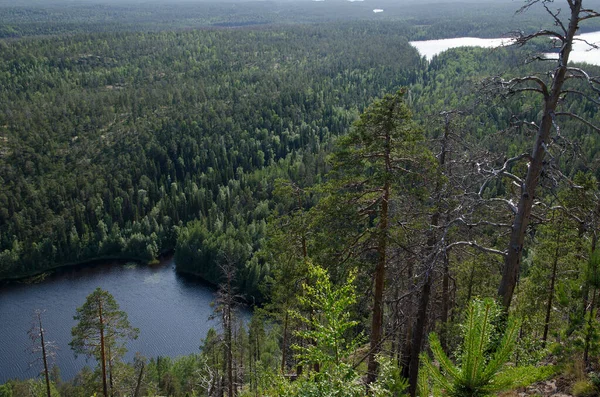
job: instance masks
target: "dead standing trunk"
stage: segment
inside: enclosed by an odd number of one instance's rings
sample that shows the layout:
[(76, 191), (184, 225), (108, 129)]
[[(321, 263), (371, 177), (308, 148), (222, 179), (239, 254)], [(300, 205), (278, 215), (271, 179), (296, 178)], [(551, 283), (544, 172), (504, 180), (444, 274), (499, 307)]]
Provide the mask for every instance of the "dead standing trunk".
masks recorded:
[(595, 286), (592, 294), (592, 298), (590, 306), (590, 312), (587, 327), (585, 341), (583, 357), (584, 362), (586, 366), (589, 364), (589, 352), (593, 333), (594, 313), (597, 292)]
[(542, 347), (546, 347), (547, 338), (548, 334), (551, 315), (551, 311), (553, 300), (556, 279), (558, 262), (559, 258), (559, 253), (561, 234), (561, 224), (559, 221), (558, 228), (556, 234), (554, 258), (553, 262), (552, 271), (548, 295), (543, 335), (542, 340)]
[(50, 383), (48, 366), (47, 359), (47, 355), (45, 342), (44, 335), (44, 331), (41, 318), (41, 312), (37, 312), (37, 314), (39, 325), (42, 352), (42, 356), (44, 368), (44, 373), (46, 385), (47, 397), (51, 397), (51, 390)]
[[(232, 317), (231, 308), (233, 302), (229, 301), (225, 308), (226, 312), (226, 343), (227, 365), (228, 389), (228, 397), (234, 397), (233, 386), (233, 374), (232, 335)], [(227, 276), (227, 286), (229, 294), (231, 294), (231, 277)]]
[(145, 363), (142, 361), (139, 374), (136, 383), (136, 385), (134, 393), (134, 397), (139, 397), (140, 393), (140, 389), (143, 378)]
[(440, 332), (440, 342), (442, 347), (444, 351), (447, 351), (447, 337), (448, 329), (447, 331), (448, 316), (450, 305), (449, 278), (450, 280), (449, 269), (449, 260), (447, 252), (443, 257), (444, 263), (444, 267), (442, 283), (442, 296), (440, 321), (442, 325), (442, 328)]
[(579, 15), (582, 9), (582, 0), (570, 0), (569, 5), (571, 12), (568, 27), (564, 33), (563, 45), (559, 53), (559, 64), (553, 75), (552, 83), (550, 90), (540, 79), (533, 77), (519, 79), (519, 82), (536, 82), (540, 88), (535, 91), (542, 93), (544, 97), (543, 117), (538, 130), (530, 158), (530, 162), (526, 176), (521, 185), (521, 194), (512, 226), (508, 248), (501, 281), (498, 290), (502, 305), (507, 311), (510, 306), (518, 278), (521, 262), (525, 235), (528, 227), (535, 197), (535, 192), (540, 180), (544, 164), (544, 159), (546, 155), (546, 145), (550, 143), (550, 133), (554, 124), (555, 112), (561, 95), (567, 72), (567, 65), (572, 47), (573, 39), (577, 31), (580, 19)]
[[(419, 296), (419, 304), (414, 328), (408, 328), (411, 332), (407, 337), (404, 353), (409, 355), (403, 358), (403, 371), (402, 375), (409, 379), (409, 394), (414, 397), (416, 392), (419, 368), (419, 358), (427, 325), (427, 309), (429, 304), (433, 279), (432, 270), (438, 255), (436, 255), (436, 244), (438, 240), (438, 236), (435, 231), (443, 214), (439, 208), (432, 215), (426, 244), (426, 256), (434, 261), (430, 264), (425, 262), (425, 267), (424, 279), (421, 288), (421, 292)], [(451, 112), (444, 112), (445, 120), (445, 125), (440, 156), (438, 162), (441, 170), (445, 170), (446, 166), (446, 158), (448, 150), (448, 142), (450, 131), (450, 120)], [(439, 179), (436, 183), (433, 196), (438, 202), (443, 194), (443, 182)], [(447, 256), (444, 248), (445, 274), (447, 277)], [(448, 279), (446, 278), (444, 283), (446, 296), (448, 291)], [(447, 311), (447, 303), (443, 310)], [(441, 298), (445, 301), (448, 297)]]
[(104, 327), (104, 323), (102, 305), (102, 301), (100, 298), (98, 301), (98, 310), (100, 330), (101, 363), (102, 371), (103, 393), (104, 397), (108, 397), (107, 375), (106, 372), (106, 357), (105, 348)]
[[(411, 296), (408, 301), (408, 306), (405, 311), (407, 319), (403, 348), (402, 346), (400, 365), (402, 369), (402, 377), (409, 379), (409, 370), (411, 346), (413, 328), (413, 324), (414, 302)], [(413, 272), (413, 265), (412, 261), (409, 261), (407, 269), (407, 280), (409, 280), (409, 288), (413, 290), (416, 289)]]
[(429, 302), (431, 288), (432, 278), (427, 270), (421, 291), (421, 294), (417, 316), (416, 325), (412, 336), (411, 345), (411, 351), (409, 367), (409, 394), (414, 397), (416, 394), (419, 366), (419, 358), (427, 324), (427, 309)]

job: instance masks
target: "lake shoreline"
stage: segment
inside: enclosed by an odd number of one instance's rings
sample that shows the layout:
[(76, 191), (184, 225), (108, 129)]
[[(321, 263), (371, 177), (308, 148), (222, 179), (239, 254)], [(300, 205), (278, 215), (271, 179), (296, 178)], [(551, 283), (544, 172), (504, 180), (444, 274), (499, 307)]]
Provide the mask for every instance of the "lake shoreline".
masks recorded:
[(45, 277), (63, 271), (71, 269), (75, 269), (88, 266), (93, 266), (108, 262), (112, 262), (115, 264), (125, 264), (129, 262), (133, 262), (139, 265), (147, 266), (151, 267), (155, 266), (159, 266), (163, 263), (173, 258), (175, 250), (171, 249), (160, 254), (156, 259), (159, 262), (153, 265), (144, 258), (132, 256), (114, 255), (108, 255), (91, 258), (81, 261), (58, 264), (52, 267), (37, 271), (5, 277), (0, 278), (0, 287), (16, 283), (19, 284), (29, 284), (27, 281), (43, 276)]
[[(409, 44), (417, 49), (421, 57), (424, 57), (429, 63), (436, 56), (446, 51), (454, 48), (471, 47), (487, 48), (510, 47), (511, 38), (489, 38), (467, 37), (461, 37), (457, 38), (449, 38), (430, 40), (410, 41)], [(569, 59), (569, 63), (586, 64), (596, 66), (600, 66), (600, 50), (591, 50), (582, 40), (592, 43), (600, 44), (600, 31), (593, 31), (578, 34)], [(547, 57), (551, 56), (556, 53), (551, 52), (552, 48), (550, 48), (546, 51), (542, 51), (541, 54)]]
[[(69, 345), (72, 327), (76, 324), (73, 316), (89, 294), (99, 287), (111, 293), (123, 311), (127, 313), (131, 324), (142, 331), (139, 339), (127, 342), (128, 353), (124, 357), (125, 362), (133, 360), (136, 352), (148, 357), (164, 356), (173, 358), (197, 353), (210, 327), (217, 329), (221, 326), (213, 312), (217, 288), (200, 277), (176, 271), (175, 261), (171, 251), (161, 257), (161, 262), (153, 266), (146, 265), (146, 261), (136, 262), (120, 257), (110, 261), (92, 260), (57, 268), (43, 280), (34, 284), (22, 283), (23, 279), (0, 287), (0, 318), (11, 318), (11, 322), (0, 322), (0, 334), (4, 336), (0, 342), (0, 384), (9, 379), (26, 379), (34, 376), (28, 365), (30, 355), (25, 353), (31, 344), (26, 332), (31, 326), (30, 314), (37, 310), (44, 310), (44, 327), (48, 332), (49, 340), (55, 341), (59, 349), (55, 363), (60, 368), (63, 379), (72, 379), (87, 364), (84, 356), (74, 357)], [(244, 321), (248, 321), (252, 314), (252, 306), (242, 304), (239, 308), (239, 314)]]

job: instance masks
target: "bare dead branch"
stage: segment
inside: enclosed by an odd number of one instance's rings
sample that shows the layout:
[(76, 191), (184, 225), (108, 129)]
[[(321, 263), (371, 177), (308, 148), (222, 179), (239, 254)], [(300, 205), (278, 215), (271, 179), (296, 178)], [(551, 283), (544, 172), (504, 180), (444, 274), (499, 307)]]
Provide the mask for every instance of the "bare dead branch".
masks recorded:
[(565, 89), (561, 91), (561, 94), (568, 94), (570, 93), (582, 96), (582, 97), (598, 105), (600, 105), (600, 100), (598, 100), (592, 97), (588, 94), (584, 92), (578, 90), (572, 89)]
[(530, 7), (539, 2), (543, 0), (527, 0), (525, 5), (524, 5), (515, 12), (515, 14), (518, 14), (523, 13), (529, 9)]
[(492, 198), (488, 200), (492, 202), (501, 202), (507, 205), (509, 208), (513, 213), (514, 214), (516, 214), (518, 210), (516, 205), (510, 200), (501, 198)]
[(560, 27), (565, 35), (567, 35), (567, 30), (564, 25), (562, 21), (560, 20), (559, 15), (561, 10), (559, 8), (556, 12), (551, 11), (545, 2), (543, 5), (547, 12), (551, 15), (555, 22), (555, 25)]
[(495, 249), (479, 245), (476, 241), (457, 241), (446, 246), (447, 250), (449, 250), (457, 246), (469, 246), (479, 250), (483, 252), (497, 255), (506, 256), (506, 251), (502, 251)]
[(583, 9), (582, 8), (581, 13), (585, 13), (585, 15), (579, 17), (579, 21), (600, 17), (600, 13), (591, 9)]
[(600, 127), (596, 126), (590, 122), (579, 116), (573, 113), (569, 112), (560, 112), (556, 113), (556, 116), (567, 116), (575, 119), (583, 123), (597, 132), (600, 132)]
[(596, 49), (600, 48), (596, 43), (591, 43), (588, 41), (579, 37), (575, 37), (574, 36), (573, 41), (577, 41), (582, 42), (589, 46), (590, 47), (588, 50)]
[(513, 38), (513, 45), (520, 47), (524, 46), (524, 45), (535, 38), (540, 37), (551, 37), (556, 39), (563, 43), (566, 41), (565, 36), (555, 31), (551, 30), (545, 30), (545, 29), (528, 35), (524, 35), (523, 32), (513, 32), (514, 37)]
[[(532, 82), (538, 85), (541, 93), (546, 97), (549, 95), (547, 86), (545, 82), (538, 77), (534, 75), (516, 78), (507, 81), (501, 80), (496, 81), (495, 83), (500, 85), (503, 88), (507, 89), (510, 93), (517, 89), (516, 87), (521, 84), (527, 82)], [(531, 87), (523, 87), (526, 88), (533, 88)]]

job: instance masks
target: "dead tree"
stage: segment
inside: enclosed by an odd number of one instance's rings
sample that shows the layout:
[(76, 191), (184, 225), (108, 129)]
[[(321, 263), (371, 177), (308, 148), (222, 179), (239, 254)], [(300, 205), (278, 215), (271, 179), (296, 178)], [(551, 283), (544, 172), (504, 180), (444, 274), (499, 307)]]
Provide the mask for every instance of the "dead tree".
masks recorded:
[(222, 254), (223, 258), (220, 267), (223, 276), (223, 280), (219, 287), (217, 294), (216, 307), (216, 312), (220, 313), (223, 328), (224, 354), (224, 361), (223, 370), (226, 377), (227, 391), (228, 397), (233, 397), (236, 392), (234, 378), (233, 341), (233, 330), (236, 305), (240, 298), (236, 293), (235, 283), (236, 269), (236, 265), (235, 260), (226, 254)]
[[(566, 0), (568, 7), (568, 17), (562, 18), (560, 9), (551, 8), (555, 3), (551, 0), (528, 0), (520, 11), (524, 11), (538, 3), (543, 6), (554, 21), (555, 29), (541, 30), (530, 35), (516, 34), (515, 44), (522, 46), (539, 37), (551, 38), (555, 42), (558, 49), (555, 68), (545, 75), (531, 75), (508, 80), (494, 79), (493, 83), (501, 87), (511, 94), (524, 93), (533, 93), (543, 96), (542, 120), (537, 123), (533, 122), (537, 130), (534, 144), (530, 154), (523, 154), (506, 162), (502, 173), (511, 179), (519, 186), (520, 194), (515, 208), (509, 241), (504, 262), (502, 277), (498, 290), (498, 294), (504, 307), (508, 309), (511, 303), (520, 270), (525, 235), (532, 216), (532, 211), (536, 198), (536, 190), (545, 167), (545, 160), (552, 141), (551, 136), (553, 129), (560, 133), (557, 119), (561, 117), (570, 117), (582, 122), (600, 133), (600, 129), (576, 114), (561, 110), (566, 95), (582, 96), (598, 104), (597, 98), (600, 93), (600, 78), (590, 76), (584, 70), (567, 65), (574, 42), (583, 40), (576, 37), (581, 22), (600, 16), (599, 12), (583, 7), (583, 0)], [(512, 164), (525, 160), (528, 164), (526, 175), (522, 177), (506, 172)], [(586, 82), (592, 95), (573, 87), (569, 87), (569, 80)]]
[(57, 349), (56, 344), (52, 341), (47, 341), (42, 322), (42, 317), (43, 311), (38, 309), (34, 313), (32, 326), (28, 332), (33, 344), (31, 351), (37, 356), (33, 363), (42, 361), (43, 365), (43, 373), (45, 378), (47, 397), (51, 397), (51, 392), (49, 370), (48, 362), (54, 359)]

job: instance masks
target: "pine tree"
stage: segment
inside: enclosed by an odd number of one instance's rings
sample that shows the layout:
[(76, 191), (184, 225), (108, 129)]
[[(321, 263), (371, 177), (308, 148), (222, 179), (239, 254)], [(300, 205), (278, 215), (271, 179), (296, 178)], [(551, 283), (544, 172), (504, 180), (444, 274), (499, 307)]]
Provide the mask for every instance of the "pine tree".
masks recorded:
[[(508, 320), (506, 329), (498, 343), (495, 325), (502, 316), (502, 310), (491, 298), (483, 301), (473, 301), (468, 308), (467, 317), (464, 324), (464, 339), (460, 353), (460, 364), (454, 364), (445, 353), (437, 336), (434, 332), (429, 335), (430, 347), (435, 359), (439, 364), (439, 368), (435, 366), (427, 355), (423, 354), (421, 358), (425, 372), (429, 375), (435, 385), (434, 390), (439, 389), (444, 390), (446, 395), (454, 397), (481, 397), (489, 395), (504, 388), (505, 384), (495, 381), (498, 374), (513, 352), (516, 342), (518, 323), (512, 319)], [(425, 387), (423, 379), (420, 384)]]
[(82, 354), (96, 359), (101, 367), (103, 392), (104, 397), (109, 396), (107, 364), (108, 365), (112, 384), (112, 371), (110, 371), (114, 358), (125, 353), (125, 339), (136, 339), (139, 333), (138, 329), (131, 326), (125, 312), (119, 310), (119, 306), (112, 295), (98, 287), (94, 292), (87, 296), (85, 303), (77, 309), (77, 313), (73, 318), (79, 322), (72, 330), (72, 340), (69, 344), (76, 354)]
[[(425, 146), (422, 132), (412, 120), (412, 115), (404, 99), (405, 89), (392, 94), (388, 94), (367, 108), (348, 134), (340, 139), (336, 150), (332, 157), (333, 169), (330, 175), (331, 181), (324, 190), (330, 194), (320, 201), (319, 210), (326, 215), (322, 217), (314, 216), (314, 223), (326, 230), (320, 235), (323, 251), (329, 251), (341, 242), (346, 247), (339, 247), (343, 254), (335, 253), (340, 257), (359, 256), (373, 252), (374, 269), (370, 272), (373, 288), (373, 301), (371, 313), (370, 347), (368, 359), (368, 383), (375, 382), (377, 375), (377, 355), (380, 351), (383, 331), (385, 276), (393, 241), (398, 240), (398, 236), (394, 236), (395, 225), (417, 217), (410, 211), (402, 211), (395, 202), (401, 192), (404, 199), (420, 203), (425, 192), (427, 179), (436, 168), (434, 157)], [(323, 263), (335, 262), (330, 258), (318, 258)]]

